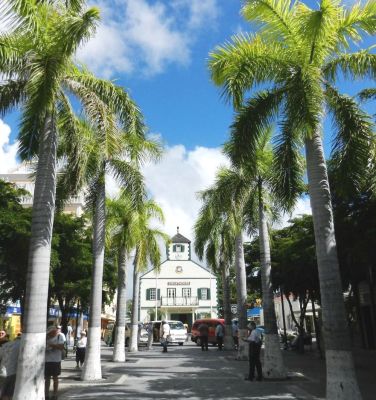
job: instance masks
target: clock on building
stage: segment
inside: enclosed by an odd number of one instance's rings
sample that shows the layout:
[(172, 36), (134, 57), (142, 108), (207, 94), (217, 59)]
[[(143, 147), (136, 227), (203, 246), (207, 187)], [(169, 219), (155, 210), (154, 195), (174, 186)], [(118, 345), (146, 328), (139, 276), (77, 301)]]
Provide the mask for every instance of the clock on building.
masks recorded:
[(183, 270), (182, 266), (177, 266), (175, 271), (177, 272), (175, 273), (182, 273), (183, 271)]

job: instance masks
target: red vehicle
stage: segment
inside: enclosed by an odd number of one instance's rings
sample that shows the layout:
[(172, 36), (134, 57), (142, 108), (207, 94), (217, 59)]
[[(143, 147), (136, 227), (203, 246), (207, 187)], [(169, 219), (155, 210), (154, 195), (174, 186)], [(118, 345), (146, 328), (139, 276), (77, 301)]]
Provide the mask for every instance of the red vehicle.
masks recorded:
[(216, 327), (219, 322), (224, 328), (224, 319), (207, 318), (205, 319), (199, 319), (195, 321), (192, 327), (191, 334), (191, 340), (200, 346), (201, 345), (200, 334), (199, 329), (198, 331), (199, 326), (203, 323), (207, 324), (209, 328), (209, 332), (208, 343), (210, 343), (214, 345), (218, 344), (217, 343), (215, 332)]

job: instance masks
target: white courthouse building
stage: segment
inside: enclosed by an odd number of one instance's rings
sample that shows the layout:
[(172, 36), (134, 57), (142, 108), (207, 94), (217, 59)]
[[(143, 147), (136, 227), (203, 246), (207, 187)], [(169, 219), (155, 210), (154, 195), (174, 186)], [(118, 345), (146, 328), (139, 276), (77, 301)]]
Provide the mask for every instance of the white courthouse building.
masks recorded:
[(195, 262), (191, 260), (191, 241), (180, 234), (178, 229), (177, 234), (172, 238), (170, 243), (167, 248), (167, 260), (160, 265), (159, 273), (154, 268), (140, 277), (140, 303), (139, 316), (140, 321), (146, 321), (157, 320), (163, 318), (170, 320), (179, 320), (191, 327), (194, 321), (199, 318), (217, 317), (217, 286), (216, 277), (209, 271)]

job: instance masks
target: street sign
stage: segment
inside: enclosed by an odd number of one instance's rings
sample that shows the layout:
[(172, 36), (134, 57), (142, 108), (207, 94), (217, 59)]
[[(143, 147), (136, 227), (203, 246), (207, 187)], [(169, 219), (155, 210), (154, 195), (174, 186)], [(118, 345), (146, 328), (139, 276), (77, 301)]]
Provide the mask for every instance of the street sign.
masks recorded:
[(231, 313), (233, 314), (237, 314), (237, 304), (231, 304)]

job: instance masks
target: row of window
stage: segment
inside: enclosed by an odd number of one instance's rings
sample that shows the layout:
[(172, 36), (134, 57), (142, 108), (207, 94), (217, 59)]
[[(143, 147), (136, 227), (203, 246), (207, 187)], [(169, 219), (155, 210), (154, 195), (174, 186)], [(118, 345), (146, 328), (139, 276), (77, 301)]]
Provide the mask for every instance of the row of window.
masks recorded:
[[(191, 288), (183, 288), (179, 289), (173, 288), (167, 288), (166, 296), (169, 298), (182, 297), (192, 297), (192, 292)], [(146, 289), (146, 300), (160, 300), (161, 295), (160, 293), (160, 289), (152, 288), (148, 288), (150, 289)], [(210, 300), (210, 296), (211, 296), (209, 288), (197, 288), (197, 296), (199, 300)]]

